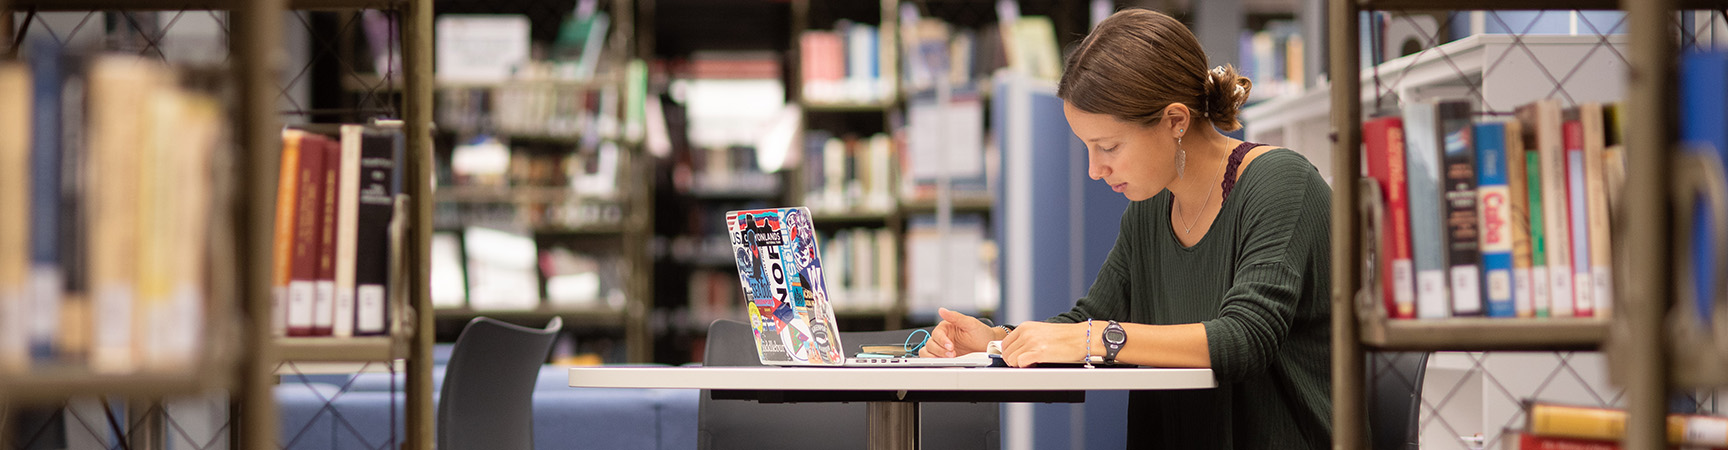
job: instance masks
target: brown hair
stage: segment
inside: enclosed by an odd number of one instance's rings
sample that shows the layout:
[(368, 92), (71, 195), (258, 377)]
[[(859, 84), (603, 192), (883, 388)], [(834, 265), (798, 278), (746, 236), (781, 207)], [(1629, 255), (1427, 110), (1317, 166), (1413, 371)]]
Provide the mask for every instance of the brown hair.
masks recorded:
[(1168, 15), (1144, 9), (1132, 8), (1117, 12), (1102, 22), (1070, 52), (1058, 89), (1058, 96), (1080, 110), (1096, 114), (1106, 114), (1127, 122), (1148, 125), (1157, 123), (1164, 108), (1173, 103), (1183, 103), (1198, 117), (1203, 117), (1223, 131), (1233, 131), (1242, 127), (1237, 118), (1240, 106), (1247, 100), (1252, 83), (1228, 64), (1210, 71), (1206, 69), (1207, 58), (1197, 39), (1187, 27)]

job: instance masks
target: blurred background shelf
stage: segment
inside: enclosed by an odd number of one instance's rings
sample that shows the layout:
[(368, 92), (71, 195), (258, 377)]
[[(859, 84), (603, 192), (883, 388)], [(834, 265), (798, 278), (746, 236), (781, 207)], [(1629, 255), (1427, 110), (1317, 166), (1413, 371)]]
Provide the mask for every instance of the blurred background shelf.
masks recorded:
[(1364, 345), (1379, 350), (1418, 351), (1465, 351), (1510, 350), (1540, 351), (1555, 350), (1593, 350), (1599, 348), (1608, 334), (1608, 320), (1595, 318), (1531, 319), (1480, 318), (1458, 318), (1427, 320), (1414, 319), (1398, 320), (1365, 317), (1360, 320), (1361, 341)]

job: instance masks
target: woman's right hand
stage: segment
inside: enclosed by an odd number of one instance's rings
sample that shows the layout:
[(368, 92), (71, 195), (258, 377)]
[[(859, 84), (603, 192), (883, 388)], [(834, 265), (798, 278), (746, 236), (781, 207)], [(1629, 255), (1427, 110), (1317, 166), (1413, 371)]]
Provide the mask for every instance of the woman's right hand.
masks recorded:
[(996, 339), (994, 329), (973, 317), (939, 307), (938, 314), (942, 320), (933, 328), (929, 341), (919, 352), (921, 357), (953, 357), (986, 350), (989, 342)]

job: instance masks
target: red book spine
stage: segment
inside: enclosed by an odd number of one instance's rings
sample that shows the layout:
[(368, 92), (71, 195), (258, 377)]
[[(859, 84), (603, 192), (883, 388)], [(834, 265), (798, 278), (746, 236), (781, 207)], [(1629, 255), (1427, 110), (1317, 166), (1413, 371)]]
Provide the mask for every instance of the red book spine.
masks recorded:
[(325, 174), (325, 156), (317, 136), (309, 134), (302, 138), (297, 184), (298, 190), (295, 195), (296, 208), (289, 294), (287, 335), (292, 336), (313, 336), (313, 306), (315, 294), (314, 286), (318, 276), (318, 258), (321, 248), (319, 244), (322, 220), (322, 190)]
[(339, 185), (341, 160), (340, 143), (337, 139), (323, 138), (320, 143), (320, 148), (324, 154), (323, 180), (319, 203), (321, 209), (318, 246), (316, 294), (314, 305), (313, 336), (328, 336), (333, 335), (335, 261), (336, 255), (336, 238), (337, 200), (339, 189), (345, 188)]
[(1380, 263), (1383, 285), (1383, 298), (1389, 318), (1414, 318), (1414, 277), (1410, 237), (1409, 206), (1407, 195), (1407, 176), (1402, 119), (1398, 117), (1385, 117), (1372, 120), (1364, 124), (1364, 138), (1369, 174), (1381, 188), (1386, 212), (1380, 244), (1382, 255)]

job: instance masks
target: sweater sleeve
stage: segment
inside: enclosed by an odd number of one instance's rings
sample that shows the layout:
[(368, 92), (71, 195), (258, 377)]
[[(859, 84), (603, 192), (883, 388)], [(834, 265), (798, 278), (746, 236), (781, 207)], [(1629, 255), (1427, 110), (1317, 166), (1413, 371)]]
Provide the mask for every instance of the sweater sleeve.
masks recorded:
[(1142, 232), (1143, 221), (1134, 219), (1145, 206), (1140, 202), (1134, 202), (1123, 214), (1117, 238), (1097, 276), (1085, 296), (1079, 299), (1071, 310), (1049, 318), (1045, 322), (1062, 323), (1076, 323), (1090, 318), (1094, 319), (1129, 320), (1130, 279), (1128, 262), (1134, 252), (1129, 236), (1136, 236)]
[(1265, 177), (1248, 192), (1243, 192), (1248, 210), (1238, 238), (1240, 256), (1235, 268), (1235, 275), (1222, 301), (1218, 318), (1203, 323), (1206, 330), (1212, 368), (1219, 381), (1236, 381), (1263, 373), (1273, 362), (1289, 333), (1307, 284), (1320, 281), (1305, 279), (1303, 269), (1315, 261), (1313, 252), (1328, 252), (1330, 191), (1309, 164), (1267, 164), (1257, 175)]

